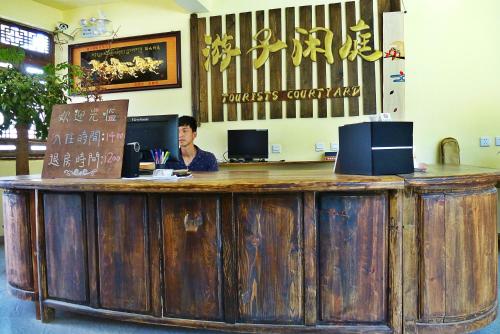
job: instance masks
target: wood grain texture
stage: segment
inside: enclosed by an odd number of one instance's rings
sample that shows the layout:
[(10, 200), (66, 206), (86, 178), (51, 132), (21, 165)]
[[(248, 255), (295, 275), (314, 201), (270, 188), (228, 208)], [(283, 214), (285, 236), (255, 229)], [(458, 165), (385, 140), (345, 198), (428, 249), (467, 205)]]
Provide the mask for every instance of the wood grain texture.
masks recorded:
[[(363, 114), (368, 115), (377, 113), (376, 96), (375, 71), (376, 62), (373, 62), (362, 60), (361, 64), (362, 70), (362, 87), (363, 109)], [(370, 28), (372, 35), (367, 45), (367, 46), (371, 47), (371, 51), (366, 52), (369, 54), (373, 52), (373, 50), (380, 50), (380, 46), (374, 43), (376, 33), (374, 25), (373, 0), (364, 0), (360, 2), (360, 16)], [(380, 24), (379, 29), (382, 27)]]
[(208, 74), (204, 67), (205, 58), (201, 52), (201, 50), (207, 47), (204, 40), (204, 36), (207, 35), (206, 26), (206, 18), (198, 18), (198, 22), (197, 26), (198, 32), (198, 48), (200, 51), (197, 56), (198, 60), (199, 76), (198, 78), (199, 82), (199, 103), (199, 119), (198, 119), (200, 123), (205, 123), (209, 121), (208, 112)]
[(444, 241), (446, 237), (444, 220), (445, 210), (445, 198), (443, 194), (427, 194), (419, 198), (420, 232), (421, 238), (422, 256), (420, 259), (419, 267), (421, 272), (421, 297), (419, 315), (419, 319), (424, 321), (430, 319), (439, 319), (442, 321), (446, 313), (446, 306), (445, 302), (446, 292), (446, 278), (445, 274), (446, 264), (446, 249)]
[[(224, 121), (223, 108), (222, 102), (223, 84), (222, 72), (220, 70), (220, 59), (219, 63), (212, 67), (210, 72), (211, 82), (211, 122), (219, 122)], [(214, 41), (217, 35), (222, 38), (222, 16), (210, 16), (210, 34)]]
[(84, 206), (82, 194), (52, 193), (46, 193), (43, 198), (44, 206), (45, 236), (48, 298), (61, 299), (87, 305), (89, 299), (88, 284), (87, 248), (86, 227), (84, 216)]
[[(326, 59), (323, 54), (319, 53), (317, 59), (316, 63), (317, 83), (316, 87), (321, 88), (326, 88)], [(316, 5), (315, 8), (315, 16), (316, 22), (315, 27), (326, 27), (325, 22), (325, 5)], [(327, 118), (327, 99), (317, 99), (318, 111), (318, 118)], [(317, 32), (316, 35), (321, 41), (321, 48), (325, 48), (324, 42), (326, 33), (324, 32)]]
[(0, 185), (4, 183), (5, 187), (36, 188), (51, 190), (64, 190), (122, 192), (151, 192), (164, 193), (169, 192), (173, 193), (186, 192), (192, 193), (209, 192), (220, 192), (224, 193), (237, 192), (273, 192), (316, 191), (364, 190), (373, 189), (403, 189), (404, 181), (401, 177), (393, 176), (372, 176), (346, 175), (330, 173), (323, 170), (306, 170), (280, 169), (278, 170), (254, 170), (244, 171), (232, 170), (220, 171), (216, 173), (194, 172), (193, 177), (180, 179), (175, 182), (165, 182), (158, 180), (135, 180), (131, 179), (109, 180), (96, 180), (74, 179), (71, 183), (58, 179), (47, 180), (34, 177), (24, 178), (10, 178), (4, 181), (0, 180)]
[(151, 311), (150, 299), (151, 289), (149, 245), (150, 241), (148, 235), (148, 223), (146, 217), (146, 196), (138, 194), (111, 194), (99, 193), (96, 198), (97, 206), (97, 233), (99, 261), (99, 286), (100, 304), (104, 308), (142, 313), (146, 313)]
[(165, 282), (162, 281), (163, 275), (160, 268), (163, 268), (162, 260), (162, 244), (161, 240), (162, 230), (161, 197), (157, 194), (151, 194), (147, 196), (148, 212), (148, 217), (149, 233), (148, 237), (150, 242), (150, 258), (151, 264), (150, 268), (151, 286), (151, 314), (157, 317), (162, 317), (162, 304), (163, 300), (162, 295), (162, 285)]
[(85, 195), (85, 210), (87, 243), (86, 246), (87, 250), (88, 268), (89, 296), (89, 306), (96, 308), (100, 307), (99, 298), (99, 284), (97, 239), (96, 212), (95, 194), (88, 191)]
[(402, 266), (403, 274), (403, 319), (404, 333), (416, 333), (416, 322), (418, 317), (417, 300), (419, 279), (418, 281), (418, 255), (417, 236), (415, 223), (418, 219), (417, 212), (417, 197), (410, 187), (404, 191), (403, 206), (403, 262)]
[(30, 227), (29, 206), (29, 192), (24, 192), (15, 191), (13, 192), (4, 192), (3, 197), (3, 218), (5, 241), (5, 267), (7, 280), (8, 284), (16, 288), (27, 291), (35, 291), (34, 284)]
[(304, 274), (305, 324), (308, 326), (313, 326), (317, 323), (318, 301), (318, 274), (317, 257), (318, 247), (317, 243), (318, 237), (317, 230), (316, 197), (316, 193), (312, 192), (307, 192), (303, 194), (304, 206), (304, 220)]
[[(221, 254), (220, 221), (220, 202), (217, 197), (209, 196), (203, 196), (173, 197), (162, 197), (163, 254), (164, 268), (164, 315), (174, 317), (209, 320), (223, 320), (221, 278), (222, 271)], [(194, 223), (197, 227), (190, 229), (187, 224)]]
[[(295, 35), (295, 7), (287, 7), (285, 10), (285, 32), (287, 48), (286, 51), (286, 59), (285, 63), (286, 75), (286, 89), (291, 90), (296, 89), (296, 69), (292, 62), (293, 43), (293, 39)], [(286, 101), (286, 118), (296, 118), (296, 101)]]
[[(281, 91), (282, 89), (282, 74), (283, 70), (282, 65), (282, 53), (287, 51), (279, 50), (281, 51), (274, 52), (270, 54), (269, 61), (270, 91), (274, 90)], [(269, 12), (269, 27), (273, 34), (269, 42), (273, 44), (278, 40), (286, 41), (285, 40), (282, 35), (281, 20), (281, 9), (271, 9)], [(282, 102), (270, 102), (270, 119), (279, 119), (283, 118)]]
[[(229, 93), (236, 93), (237, 89), (236, 80), (236, 61), (233, 57), (229, 66), (226, 71), (227, 75), (227, 79), (226, 90)], [(233, 49), (238, 45), (238, 37), (235, 31), (235, 14), (230, 14), (225, 16), (226, 26), (226, 34), (229, 36), (233, 36), (234, 39), (230, 42)], [(237, 104), (226, 104), (227, 110), (227, 121), (237, 121)]]
[[(356, 34), (350, 30), (350, 27), (356, 25), (355, 6), (355, 2), (348, 2), (345, 4), (346, 20), (346, 25), (344, 29), (346, 29), (348, 36), (349, 34), (354, 41), (356, 38)], [(359, 84), (358, 77), (358, 70), (357, 57), (352, 61), (347, 61), (347, 70), (348, 86), (356, 86)], [(359, 116), (359, 97), (352, 97), (348, 98), (349, 116)], [(363, 86), (362, 89), (363, 92)]]
[(296, 194), (284, 194), (280, 195), (238, 195), (235, 199), (235, 217), (237, 229), (237, 240), (238, 282), (239, 322), (270, 322), (278, 324), (297, 324), (302, 322), (304, 314), (303, 305), (303, 256), (301, 232), (302, 228), (302, 199)]
[(236, 251), (236, 230), (234, 220), (233, 194), (225, 194), (221, 196), (221, 226), (223, 270), (223, 279), (224, 317), (224, 321), (233, 325), (237, 320), (238, 316), (238, 299), (237, 274)]
[(403, 332), (403, 301), (402, 297), (403, 279), (402, 271), (403, 251), (403, 208), (404, 192), (400, 190), (396, 191), (389, 191), (389, 239), (388, 268), (389, 272), (388, 277), (389, 288), (388, 309), (388, 319), (389, 325), (393, 330), (395, 334), (399, 334)]
[[(342, 44), (342, 18), (341, 3), (328, 4), (329, 18), (329, 25), (330, 29), (333, 33), (333, 40), (332, 47), (333, 51), (334, 63), (330, 65), (331, 87), (340, 87), (344, 86), (344, 77), (343, 64), (344, 60), (341, 59), (338, 52)], [(344, 117), (344, 99), (335, 98), (331, 100), (331, 116), (336, 117)]]
[(38, 190), (35, 190), (35, 201), (36, 223), (36, 248), (38, 268), (38, 303), (39, 311), (36, 313), (40, 315), (40, 319), (43, 323), (47, 323), (53, 321), (55, 316), (55, 310), (44, 304), (48, 297), (47, 280), (47, 268), (45, 239), (44, 216), (44, 204), (43, 193)]
[(326, 193), (320, 196), (318, 256), (320, 297), (319, 306), (319, 319), (323, 322), (385, 322), (387, 318), (387, 307), (388, 231), (388, 203), (387, 194), (369, 194), (343, 195)]
[[(187, 185), (181, 180), (175, 182), (175, 188), (160, 182), (140, 181), (137, 187), (130, 186), (130, 180), (75, 180), (75, 186), (59, 180), (41, 180), (32, 176), (0, 179), (0, 184), (5, 184), (17, 193), (29, 193), (29, 216), (35, 216), (37, 253), (38, 295), (8, 286), (9, 291), (21, 298), (38, 298), (41, 320), (47, 322), (53, 318), (55, 308), (115, 319), (146, 323), (237, 332), (316, 333), (400, 333), (403, 329), (408, 333), (460, 333), (475, 330), (493, 321), (496, 314), (497, 244), (496, 235), (497, 195), (494, 187), (500, 179), (498, 170), (461, 166), (454, 168), (430, 166), (426, 174), (417, 173), (398, 177), (367, 177), (340, 175), (326, 175), (317, 171), (240, 171), (236, 173), (196, 173)], [(110, 270), (128, 272), (131, 266), (140, 267), (146, 279), (129, 280), (126, 290), (130, 302), (136, 302), (134, 283), (145, 287), (152, 296), (148, 298), (149, 312), (96, 308), (91, 301), (89, 306), (50, 298), (47, 290), (45, 208), (54, 201), (44, 202), (42, 188), (57, 188), (65, 192), (48, 192), (44, 194), (64, 196), (76, 195), (68, 191), (73, 186), (85, 202), (81, 209), (86, 224), (89, 279), (103, 272), (101, 257), (93, 261), (102, 265), (92, 273), (92, 244), (102, 244), (98, 227), (92, 232), (92, 220), (123, 228), (132, 239), (123, 241), (126, 245), (143, 243), (146, 249), (140, 259), (114, 246), (117, 258), (128, 259), (125, 265), (118, 263)], [(166, 269), (160, 259), (163, 252), (161, 223), (164, 216), (159, 202), (161, 198), (219, 198), (220, 234), (216, 239), (221, 241), (219, 286), (222, 291), (218, 298), (223, 312), (221, 320), (214, 321), (161, 315), (157, 308), (168, 299), (161, 289), (166, 286), (161, 276)], [(314, 308), (314, 302), (322, 302), (327, 285), (322, 284), (325, 248), (333, 263), (340, 254), (346, 263), (370, 263), (377, 254), (383, 264), (372, 272), (369, 266), (347, 266), (340, 273), (347, 277), (360, 268), (367, 273), (366, 279), (386, 266), (386, 288), (373, 288), (374, 293), (382, 295), (387, 308), (386, 317), (380, 321), (322, 321), (322, 309)], [(274, 320), (272, 312), (265, 313), (261, 319), (242, 321), (239, 307), (245, 292), (241, 277), (250, 277), (247, 264), (254, 258), (261, 273), (272, 266), (252, 288), (256, 296), (267, 295), (266, 304), (277, 305), (274, 291), (285, 292), (277, 298), (292, 300), (299, 294), (301, 302), (283, 302), (276, 309), (284, 309), (285, 320)], [(442, 261), (422, 261), (422, 257), (434, 257), (439, 244), (436, 239), (446, 246), (445, 259), (452, 266), (441, 268), (446, 274), (446, 316), (422, 318), (422, 311), (433, 308), (422, 304), (425, 289), (430, 289), (435, 283), (428, 277)], [(386, 249), (382, 251), (376, 242), (364, 239), (351, 243), (339, 250), (324, 246), (325, 236), (331, 239), (364, 235), (378, 236), (383, 224), (377, 223), (382, 212), (386, 212)], [(316, 196), (335, 198), (352, 198), (345, 213), (333, 205), (332, 216), (338, 218), (324, 224), (320, 214), (316, 223)], [(373, 215), (353, 203), (383, 196), (385, 201)], [(351, 225), (338, 223), (349, 211), (359, 216), (370, 216)], [(432, 233), (433, 226), (444, 226), (445, 240), (437, 233)], [(302, 309), (302, 316), (294, 322), (289, 321), (295, 309)], [(378, 299), (366, 297), (366, 309)], [(444, 215), (440, 203), (431, 199), (444, 197)], [(113, 239), (125, 233), (108, 230)], [(186, 193), (191, 188), (204, 190), (195, 194)], [(108, 206), (102, 207), (102, 197), (108, 197)], [(143, 202), (134, 206), (122, 197), (130, 197), (134, 203)], [(362, 318), (371, 318), (375, 312), (368, 311)], [(104, 254), (100, 245), (93, 256)], [(353, 249), (360, 249), (354, 256), (347, 256)], [(303, 287), (301, 294), (289, 292), (298, 290), (297, 286)], [(97, 196), (88, 189), (101, 189)], [(365, 233), (352, 233), (356, 226)], [(353, 314), (353, 308), (346, 308), (346, 315)], [(349, 286), (344, 284), (341, 291), (350, 291)], [(102, 284), (89, 282), (98, 286), (101, 293)], [(103, 210), (110, 211), (105, 215), (98, 213)], [(196, 206), (192, 200), (187, 205)], [(26, 208), (26, 202), (18, 201)], [(464, 250), (456, 250), (459, 244)], [(204, 280), (196, 284), (206, 285)]]
[(204, 71), (204, 68), (199, 66), (199, 60), (198, 58), (201, 53), (200, 44), (200, 38), (202, 42), (205, 36), (199, 35), (198, 26), (198, 19), (197, 14), (191, 14), (190, 19), (190, 45), (191, 85), (191, 93), (192, 115), (200, 125), (200, 115), (199, 111), (200, 107), (200, 82), (199, 78), (200, 74), (200, 71)]
[(484, 191), (446, 194), (445, 213), (446, 236), (445, 240), (446, 254), (445, 274), (446, 278), (446, 317), (470, 317), (474, 314), (493, 306), (496, 301), (497, 258), (495, 237), (496, 225), (496, 216), (493, 209), (496, 205), (496, 188), (491, 188)]
[[(265, 82), (266, 78), (265, 71), (266, 66), (264, 65), (257, 69), (257, 91), (261, 92), (266, 91), (265, 86)], [(258, 32), (264, 28), (264, 11), (260, 10), (255, 12), (256, 28), (256, 32)], [(261, 120), (266, 119), (266, 102), (255, 102), (257, 109), (257, 119)], [(257, 51), (257, 55), (255, 58), (259, 56), (262, 51)]]
[[(302, 61), (299, 68), (300, 74), (300, 89), (307, 89), (312, 88), (312, 78), (313, 74), (312, 67), (312, 62), (310, 57), (302, 57)], [(312, 6), (299, 6), (299, 26), (304, 29), (308, 31), (312, 28)], [(299, 104), (300, 106), (300, 118), (313, 118), (313, 100), (300, 100)], [(305, 51), (306, 45), (307, 35), (300, 34), (300, 41)]]
[[(247, 54), (247, 50), (250, 50), (252, 46), (252, 12), (239, 13), (239, 18), (240, 48), (242, 51), (240, 58), (240, 70), (241, 92), (246, 93), (251, 93), (253, 90), (253, 77), (252, 52)], [(254, 118), (253, 113), (253, 103), (241, 103), (241, 120), (251, 120)]]

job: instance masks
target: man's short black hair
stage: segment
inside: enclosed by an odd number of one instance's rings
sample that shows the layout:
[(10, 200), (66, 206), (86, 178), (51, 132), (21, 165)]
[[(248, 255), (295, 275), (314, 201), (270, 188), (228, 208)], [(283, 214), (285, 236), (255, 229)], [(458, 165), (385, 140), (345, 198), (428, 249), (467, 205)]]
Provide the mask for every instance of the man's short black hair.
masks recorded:
[(198, 131), (197, 130), (197, 123), (195, 118), (191, 116), (180, 116), (178, 120), (178, 125), (179, 127), (184, 126), (189, 126), (192, 130), (194, 132)]

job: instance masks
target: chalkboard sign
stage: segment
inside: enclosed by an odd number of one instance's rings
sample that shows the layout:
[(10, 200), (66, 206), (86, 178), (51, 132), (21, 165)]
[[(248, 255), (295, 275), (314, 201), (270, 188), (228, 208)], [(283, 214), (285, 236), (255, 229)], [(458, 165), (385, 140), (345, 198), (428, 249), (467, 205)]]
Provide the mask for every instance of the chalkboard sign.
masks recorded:
[(42, 174), (42, 178), (121, 178), (121, 173), (128, 106), (128, 100), (114, 100), (98, 102), (57, 105), (53, 107)]

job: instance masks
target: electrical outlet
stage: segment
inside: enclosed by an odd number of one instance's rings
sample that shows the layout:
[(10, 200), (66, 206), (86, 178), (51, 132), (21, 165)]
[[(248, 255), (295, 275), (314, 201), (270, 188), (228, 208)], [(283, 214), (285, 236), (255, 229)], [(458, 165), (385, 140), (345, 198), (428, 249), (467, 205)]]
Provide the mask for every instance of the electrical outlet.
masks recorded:
[(488, 137), (483, 137), (485, 136), (481, 137), (480, 138), (480, 147), (489, 147), (490, 145), (490, 138)]
[(338, 151), (339, 149), (339, 145), (340, 144), (336, 143), (331, 142), (330, 145), (330, 150), (333, 151)]
[(272, 144), (271, 148), (271, 152), (277, 154), (277, 153), (281, 153), (281, 145), (279, 144)]
[(321, 152), (325, 150), (325, 146), (324, 143), (320, 142), (317, 142), (315, 145), (315, 151), (317, 152)]
[(498, 137), (495, 137), (495, 144), (496, 146), (500, 146), (500, 136), (496, 136)]

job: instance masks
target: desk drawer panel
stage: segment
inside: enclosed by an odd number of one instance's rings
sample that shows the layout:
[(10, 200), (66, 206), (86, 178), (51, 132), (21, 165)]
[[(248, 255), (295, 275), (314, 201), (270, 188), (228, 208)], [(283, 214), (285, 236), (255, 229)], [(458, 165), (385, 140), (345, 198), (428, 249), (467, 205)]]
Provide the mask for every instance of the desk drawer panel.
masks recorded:
[(161, 201), (163, 234), (163, 251), (165, 290), (164, 299), (164, 310), (166, 316), (208, 320), (222, 320), (221, 281), (221, 249), (219, 199), (215, 196), (188, 196), (164, 196)]
[(149, 248), (146, 195), (133, 194), (97, 194), (97, 229), (99, 273), (99, 291), (101, 307), (117, 310), (146, 313), (151, 311), (151, 284)]

